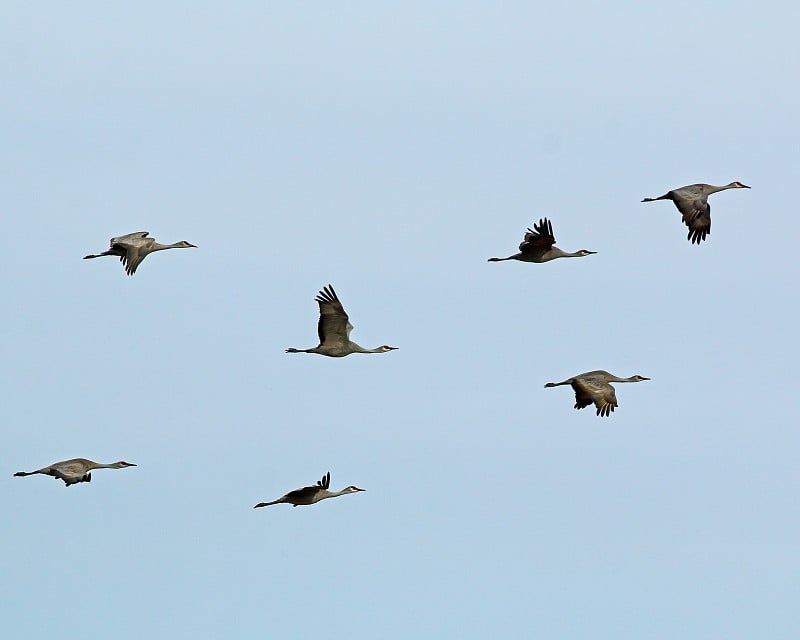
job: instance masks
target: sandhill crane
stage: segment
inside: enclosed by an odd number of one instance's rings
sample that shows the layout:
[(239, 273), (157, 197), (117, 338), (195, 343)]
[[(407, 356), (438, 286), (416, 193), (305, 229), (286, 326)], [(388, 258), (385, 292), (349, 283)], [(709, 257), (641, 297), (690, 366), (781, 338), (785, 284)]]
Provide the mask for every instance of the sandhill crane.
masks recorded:
[(57, 479), (63, 480), (66, 486), (84, 482), (91, 482), (91, 475), (90, 471), (103, 468), (116, 469), (129, 467), (138, 465), (122, 461), (117, 462), (110, 464), (105, 464), (97, 463), (87, 459), (79, 458), (54, 463), (48, 466), (38, 470), (30, 472), (21, 471), (14, 474), (14, 476), (27, 476), (37, 474), (50, 475)]
[(306, 349), (287, 348), (285, 353), (313, 353), (333, 357), (343, 357), (353, 353), (384, 353), (397, 348), (385, 345), (372, 349), (366, 349), (351, 341), (349, 337), (351, 331), (354, 327), (350, 324), (346, 313), (331, 284), (321, 290), (315, 298), (319, 305), (320, 315), (318, 326), (318, 332), (320, 343), (317, 347)]
[(618, 405), (614, 389), (609, 382), (639, 382), (651, 379), (640, 375), (635, 375), (628, 378), (621, 378), (602, 370), (598, 370), (580, 374), (558, 383), (549, 382), (543, 385), (547, 388), (570, 384), (575, 392), (576, 400), (575, 409), (581, 409), (595, 403), (597, 416), (609, 416)]
[(556, 241), (553, 233), (551, 221), (544, 217), (538, 224), (534, 222), (534, 230), (528, 229), (523, 241), (519, 246), (519, 253), (505, 258), (490, 257), (488, 261), (495, 262), (509, 260), (516, 260), (535, 263), (541, 263), (564, 257), (584, 257), (598, 252), (583, 249), (572, 253), (565, 252), (554, 246)]
[(328, 490), (330, 485), (330, 472), (328, 472), (314, 485), (291, 491), (280, 498), (276, 500), (257, 504), (254, 508), (263, 507), (283, 503), (287, 503), (296, 506), (313, 504), (327, 498), (331, 498), (346, 494), (365, 491), (365, 490), (352, 485), (340, 491), (336, 491), (332, 492)]
[(181, 248), (196, 248), (196, 246), (186, 241), (181, 241), (164, 246), (148, 236), (149, 232), (136, 232), (117, 237), (111, 238), (110, 243), (110, 248), (106, 251), (99, 254), (92, 254), (84, 256), (84, 260), (106, 256), (117, 256), (123, 264), (128, 275), (133, 275), (139, 265), (148, 254), (166, 249)]
[(728, 189), (741, 188), (749, 189), (750, 187), (740, 182), (736, 181), (722, 186), (717, 186), (700, 183), (686, 186), (672, 190), (661, 196), (654, 198), (644, 198), (641, 202), (651, 202), (659, 200), (672, 200), (682, 215), (682, 219), (688, 228), (687, 240), (699, 245), (711, 231), (711, 225), (710, 206), (708, 202), (708, 196), (714, 193)]

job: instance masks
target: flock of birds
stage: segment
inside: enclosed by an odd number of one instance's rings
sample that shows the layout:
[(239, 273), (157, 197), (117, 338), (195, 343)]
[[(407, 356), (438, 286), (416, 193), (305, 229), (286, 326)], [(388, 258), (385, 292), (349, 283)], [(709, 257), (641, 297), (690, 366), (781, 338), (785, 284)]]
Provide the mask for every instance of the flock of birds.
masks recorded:
[[(320, 291), (315, 299), (319, 306), (318, 336), (320, 345), (307, 349), (287, 348), (286, 353), (310, 353), (333, 357), (342, 357), (355, 353), (386, 353), (397, 348), (386, 345), (367, 350), (351, 340), (350, 336), (353, 326), (333, 287), (329, 284)], [(687, 239), (694, 244), (700, 244), (711, 233), (711, 219), (708, 198), (711, 194), (728, 189), (751, 188), (737, 181), (724, 185), (694, 184), (675, 189), (655, 198), (644, 198), (642, 202), (671, 200), (680, 212), (684, 223), (689, 229)], [(575, 375), (561, 382), (547, 382), (545, 388), (570, 385), (575, 393), (575, 409), (582, 409), (594, 403), (597, 416), (609, 417), (618, 405), (615, 390), (611, 383), (639, 382), (651, 379), (641, 375), (621, 378), (602, 369)], [(513, 260), (536, 263), (544, 263), (558, 258), (583, 257), (597, 253), (584, 249), (570, 253), (555, 246), (555, 238), (550, 220), (543, 218), (526, 233), (517, 253), (505, 258), (489, 258), (490, 262)], [(149, 232), (137, 232), (110, 239), (110, 248), (102, 253), (86, 255), (84, 259), (112, 256), (118, 257), (128, 275), (133, 275), (143, 260), (151, 253), (168, 249), (197, 247), (186, 241), (163, 245), (149, 237)], [(19, 471), (14, 476), (47, 475), (63, 481), (66, 486), (91, 481), (91, 471), (104, 468), (119, 469), (137, 465), (123, 461), (107, 464), (97, 463), (83, 457), (54, 463), (32, 472)], [(330, 491), (330, 472), (315, 484), (292, 491), (275, 500), (257, 504), (254, 508), (286, 503), (296, 506), (313, 504), (325, 499), (365, 491), (353, 485), (338, 491)]]

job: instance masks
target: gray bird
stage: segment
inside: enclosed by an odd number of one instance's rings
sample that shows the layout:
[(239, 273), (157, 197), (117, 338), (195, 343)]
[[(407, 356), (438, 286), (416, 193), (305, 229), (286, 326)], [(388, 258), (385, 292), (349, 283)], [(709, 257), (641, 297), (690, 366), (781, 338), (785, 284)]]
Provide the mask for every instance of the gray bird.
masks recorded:
[(661, 196), (654, 198), (644, 198), (641, 202), (651, 202), (659, 200), (672, 200), (682, 215), (682, 219), (688, 228), (687, 240), (699, 245), (711, 233), (711, 225), (710, 206), (708, 202), (708, 196), (714, 193), (728, 189), (743, 188), (747, 189), (752, 188), (740, 182), (736, 181), (723, 186), (717, 186), (699, 183), (672, 190)]
[(352, 493), (366, 491), (352, 485), (340, 491), (336, 491), (332, 492), (328, 490), (330, 485), (330, 472), (328, 472), (314, 485), (291, 491), (280, 498), (270, 502), (265, 502), (257, 504), (254, 508), (263, 507), (283, 503), (292, 504), (294, 507), (302, 505), (310, 505), (325, 499)]
[(196, 246), (186, 241), (181, 241), (164, 246), (148, 236), (150, 232), (136, 232), (110, 239), (110, 248), (106, 251), (99, 254), (92, 254), (84, 256), (84, 260), (106, 256), (115, 256), (119, 257), (128, 275), (133, 275), (139, 265), (148, 254), (166, 249), (181, 248), (196, 248)]
[(490, 257), (488, 261), (495, 262), (509, 260), (517, 260), (525, 262), (541, 263), (564, 257), (582, 257), (598, 253), (584, 249), (571, 253), (565, 252), (554, 246), (556, 241), (553, 232), (551, 222), (546, 218), (542, 218), (539, 223), (535, 223), (532, 231), (529, 227), (519, 248), (519, 253), (505, 258)]
[(313, 353), (333, 357), (343, 357), (353, 353), (384, 353), (398, 348), (385, 345), (372, 349), (366, 349), (350, 340), (350, 333), (354, 327), (350, 324), (348, 316), (336, 294), (331, 284), (321, 290), (315, 298), (319, 305), (320, 315), (318, 323), (318, 332), (320, 343), (317, 347), (306, 349), (287, 348), (285, 353)]
[(543, 385), (547, 388), (570, 384), (575, 393), (576, 401), (574, 409), (582, 409), (593, 403), (596, 407), (597, 416), (609, 416), (618, 405), (614, 389), (609, 382), (639, 382), (651, 379), (640, 375), (635, 375), (628, 378), (621, 378), (602, 370), (598, 370), (580, 374), (558, 383), (549, 382)]
[(20, 471), (14, 474), (14, 476), (27, 476), (37, 474), (41, 474), (48, 475), (61, 480), (68, 486), (83, 482), (91, 482), (91, 475), (90, 471), (97, 469), (109, 468), (110, 469), (119, 469), (138, 465), (121, 461), (110, 464), (105, 464), (97, 463), (87, 459), (79, 458), (57, 462), (38, 470), (29, 472)]

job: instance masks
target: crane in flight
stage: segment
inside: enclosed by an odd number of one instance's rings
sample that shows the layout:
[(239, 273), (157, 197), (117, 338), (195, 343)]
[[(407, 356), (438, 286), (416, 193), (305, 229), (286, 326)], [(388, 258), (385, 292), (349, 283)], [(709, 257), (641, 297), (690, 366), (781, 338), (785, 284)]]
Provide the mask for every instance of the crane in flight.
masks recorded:
[(385, 345), (372, 349), (366, 349), (350, 340), (350, 333), (354, 327), (349, 323), (349, 318), (332, 286), (330, 284), (321, 290), (315, 299), (319, 305), (320, 317), (318, 323), (318, 334), (320, 343), (317, 347), (306, 349), (287, 348), (285, 353), (313, 353), (333, 357), (342, 357), (355, 353), (384, 353), (398, 348)]
[(123, 461), (107, 464), (98, 463), (84, 458), (77, 458), (54, 463), (46, 467), (30, 472), (21, 471), (14, 474), (14, 476), (27, 476), (37, 474), (49, 475), (64, 482), (67, 487), (82, 482), (91, 482), (91, 471), (97, 469), (109, 468), (110, 469), (119, 469), (138, 465)]
[(276, 500), (257, 504), (254, 508), (263, 507), (283, 503), (292, 504), (294, 507), (302, 505), (311, 505), (322, 500), (352, 493), (366, 491), (353, 485), (347, 487), (340, 491), (329, 491), (330, 481), (330, 472), (328, 472), (314, 485), (305, 487), (291, 491), (280, 498)]
[(196, 246), (186, 241), (181, 241), (171, 244), (165, 245), (158, 243), (155, 239), (147, 237), (150, 232), (137, 232), (116, 237), (110, 239), (110, 248), (106, 251), (99, 254), (84, 255), (84, 259), (91, 259), (106, 256), (115, 256), (119, 257), (128, 275), (133, 275), (139, 265), (148, 254), (158, 251), (176, 248), (196, 248)]
[(597, 253), (584, 249), (572, 253), (566, 252), (555, 246), (555, 239), (550, 220), (543, 217), (538, 223), (534, 223), (532, 231), (529, 227), (519, 248), (519, 252), (505, 258), (492, 257), (487, 260), (491, 262), (496, 262), (510, 260), (516, 260), (525, 262), (540, 263), (547, 262), (558, 258), (571, 257), (583, 257)]
[(580, 374), (558, 383), (548, 382), (544, 386), (548, 388), (564, 385), (569, 385), (574, 389), (576, 401), (574, 409), (582, 409), (594, 403), (597, 416), (607, 417), (618, 405), (614, 387), (609, 383), (639, 382), (651, 379), (640, 375), (635, 375), (628, 378), (620, 378), (604, 370), (598, 370)]
[(691, 243), (699, 245), (711, 233), (711, 223), (710, 206), (708, 202), (708, 195), (729, 189), (752, 188), (737, 181), (725, 185), (717, 186), (701, 183), (686, 186), (668, 191), (665, 195), (654, 198), (644, 198), (641, 202), (651, 202), (659, 200), (672, 200), (682, 216), (682, 220), (689, 230), (687, 238)]

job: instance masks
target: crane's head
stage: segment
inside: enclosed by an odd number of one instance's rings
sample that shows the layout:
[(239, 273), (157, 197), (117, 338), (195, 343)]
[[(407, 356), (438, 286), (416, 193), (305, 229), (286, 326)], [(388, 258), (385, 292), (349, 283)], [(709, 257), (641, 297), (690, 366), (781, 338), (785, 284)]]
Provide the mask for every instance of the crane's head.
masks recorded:
[(597, 252), (584, 249), (582, 249), (577, 253), (582, 257), (584, 257), (589, 255), (596, 254)]
[(132, 463), (128, 463), (124, 461), (121, 461), (114, 463), (116, 468), (124, 468), (133, 466), (137, 466), (138, 465)]
[(731, 188), (752, 188), (738, 181), (735, 181), (727, 185)]
[(197, 248), (197, 246), (187, 241), (180, 241), (177, 245), (181, 248)]
[(637, 374), (631, 377), (631, 381), (636, 382), (650, 380), (650, 378), (642, 376)]
[(352, 485), (347, 487), (342, 491), (345, 493), (350, 493), (361, 492), (366, 491), (353, 485)]
[(383, 346), (379, 347), (379, 350), (383, 352), (387, 352), (392, 350), (396, 350), (398, 348), (386, 345), (381, 345)]

